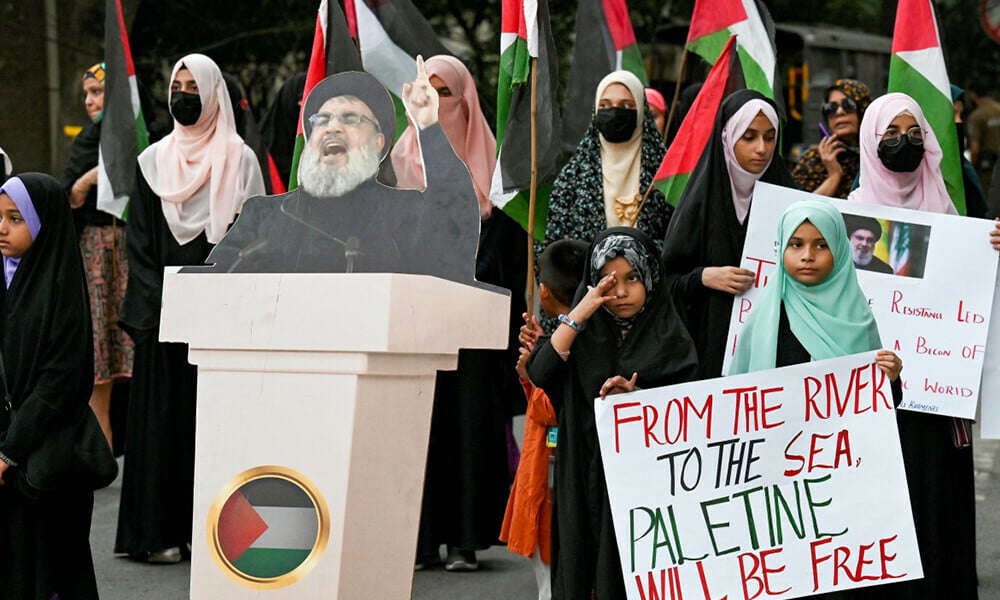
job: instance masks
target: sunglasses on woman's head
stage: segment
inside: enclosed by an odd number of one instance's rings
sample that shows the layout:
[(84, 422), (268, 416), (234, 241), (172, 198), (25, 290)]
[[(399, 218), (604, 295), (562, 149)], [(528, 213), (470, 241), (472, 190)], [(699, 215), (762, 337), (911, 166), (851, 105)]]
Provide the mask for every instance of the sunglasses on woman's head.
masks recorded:
[(851, 98), (846, 98), (841, 102), (824, 102), (821, 107), (821, 112), (824, 118), (826, 118), (835, 113), (840, 109), (849, 114), (857, 111), (858, 107), (856, 101)]

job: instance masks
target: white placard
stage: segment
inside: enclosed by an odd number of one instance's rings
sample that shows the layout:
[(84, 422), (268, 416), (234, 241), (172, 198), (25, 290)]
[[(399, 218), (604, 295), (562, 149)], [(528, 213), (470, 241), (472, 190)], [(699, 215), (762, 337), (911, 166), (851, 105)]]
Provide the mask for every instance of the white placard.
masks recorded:
[(791, 598), (923, 577), (915, 535), (889, 380), (874, 364), (874, 351), (841, 358), (636, 392), (595, 400), (597, 428), (628, 599), (633, 600)]
[(898, 275), (858, 269), (858, 279), (878, 323), (883, 346), (896, 352), (903, 361), (904, 392), (902, 409), (974, 419), (978, 399), (997, 272), (997, 253), (989, 244), (989, 234), (994, 224), (986, 220), (841, 201), (783, 187), (760, 183), (756, 185), (741, 266), (757, 273), (755, 285), (734, 301), (723, 373), (727, 372), (742, 325), (781, 255), (777, 247), (777, 224), (783, 210), (792, 202), (805, 199), (828, 200), (843, 213), (874, 218), (880, 223), (883, 259)]

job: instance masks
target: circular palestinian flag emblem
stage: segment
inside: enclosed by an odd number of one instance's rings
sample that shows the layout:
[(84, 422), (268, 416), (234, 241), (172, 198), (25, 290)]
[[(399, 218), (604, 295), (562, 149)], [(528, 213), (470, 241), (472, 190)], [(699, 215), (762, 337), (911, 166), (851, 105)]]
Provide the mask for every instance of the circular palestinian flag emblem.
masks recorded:
[(209, 548), (220, 568), (239, 582), (254, 588), (279, 588), (298, 581), (316, 564), (326, 545), (329, 533), (329, 516), (325, 503), (315, 486), (300, 474), (284, 467), (264, 466), (241, 473), (217, 498), (209, 512), (208, 525)]

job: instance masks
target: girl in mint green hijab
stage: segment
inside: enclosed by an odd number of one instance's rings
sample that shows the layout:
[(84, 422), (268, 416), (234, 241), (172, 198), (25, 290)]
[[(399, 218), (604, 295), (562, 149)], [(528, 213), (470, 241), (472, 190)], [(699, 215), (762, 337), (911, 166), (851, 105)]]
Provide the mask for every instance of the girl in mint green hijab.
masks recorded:
[[(878, 349), (881, 345), (878, 329), (867, 300), (858, 284), (844, 221), (839, 211), (826, 201), (806, 200), (791, 204), (779, 219), (778, 232), (782, 257), (774, 274), (756, 302), (742, 331), (729, 374), (733, 375), (772, 368), (809, 360), (823, 360)], [(881, 351), (876, 361), (894, 382), (902, 367), (900, 359), (891, 351)]]

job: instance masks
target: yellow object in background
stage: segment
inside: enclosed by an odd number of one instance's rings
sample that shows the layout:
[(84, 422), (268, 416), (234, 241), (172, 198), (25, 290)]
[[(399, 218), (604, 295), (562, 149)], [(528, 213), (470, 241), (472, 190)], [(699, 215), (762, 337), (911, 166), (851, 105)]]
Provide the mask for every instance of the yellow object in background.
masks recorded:
[(72, 139), (74, 139), (80, 134), (83, 129), (83, 126), (75, 125), (65, 125), (63, 129), (64, 135)]

